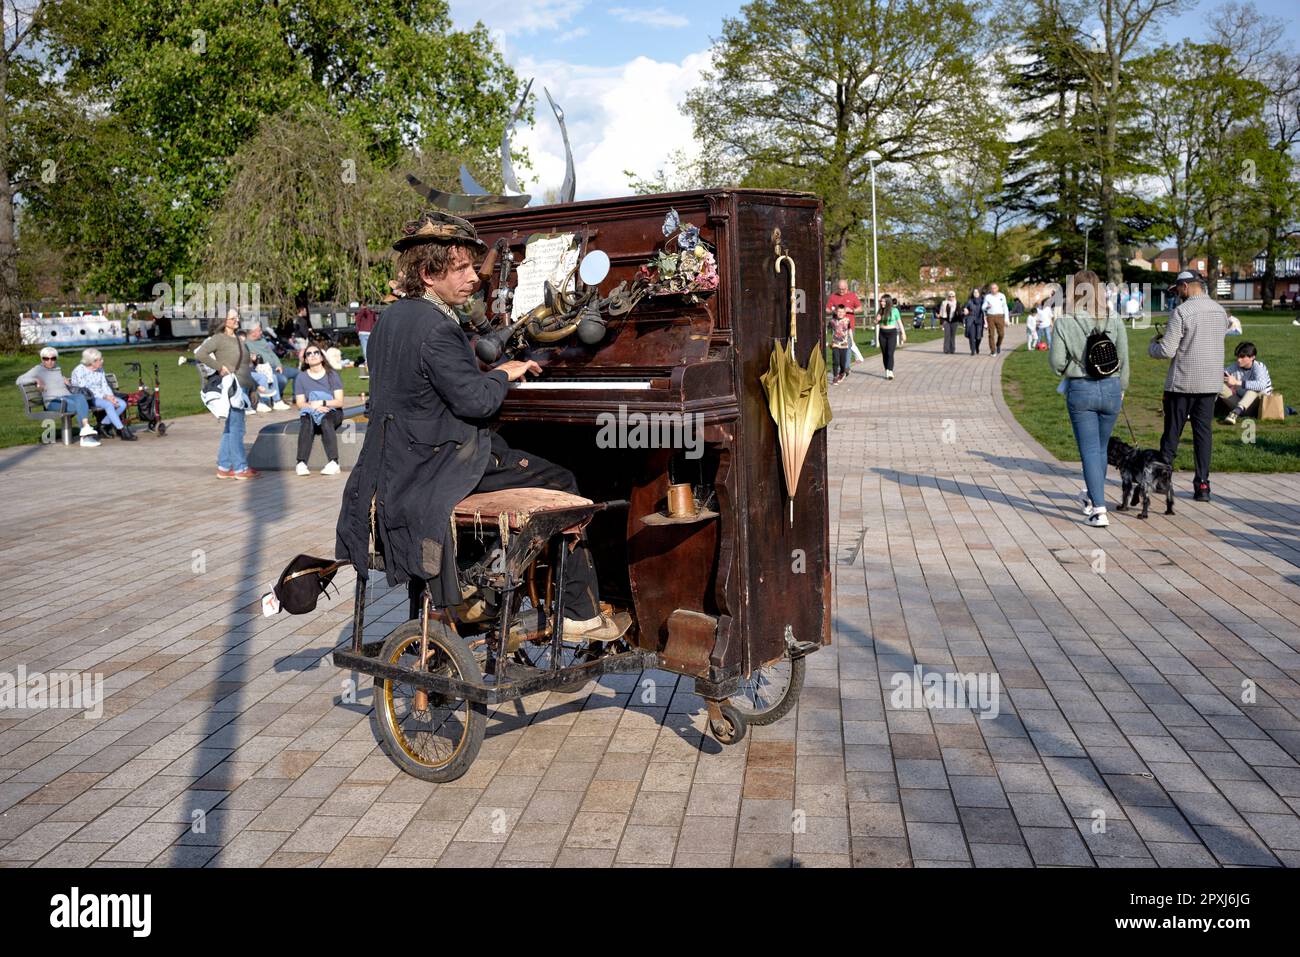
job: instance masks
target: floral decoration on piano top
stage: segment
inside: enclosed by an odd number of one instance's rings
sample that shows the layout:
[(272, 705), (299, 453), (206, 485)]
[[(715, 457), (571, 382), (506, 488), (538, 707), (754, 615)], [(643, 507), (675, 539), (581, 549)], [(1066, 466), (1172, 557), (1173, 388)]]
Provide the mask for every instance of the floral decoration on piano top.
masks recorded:
[(672, 208), (666, 216), (663, 226), (663, 233), (666, 238), (665, 246), (646, 264), (639, 269), (637, 278), (646, 284), (649, 296), (677, 295), (686, 297), (688, 301), (697, 302), (711, 295), (718, 287), (719, 279), (714, 251), (708, 243), (701, 238), (699, 226), (681, 223), (677, 210)]

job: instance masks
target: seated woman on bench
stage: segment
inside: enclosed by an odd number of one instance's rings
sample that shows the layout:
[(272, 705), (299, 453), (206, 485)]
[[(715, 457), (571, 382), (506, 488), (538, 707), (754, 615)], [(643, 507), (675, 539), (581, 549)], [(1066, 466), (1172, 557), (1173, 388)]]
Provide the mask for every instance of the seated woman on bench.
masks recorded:
[(322, 476), (339, 474), (337, 430), (343, 422), (344, 390), (340, 375), (325, 363), (323, 347), (318, 343), (310, 343), (304, 351), (301, 369), (295, 380), (295, 403), (300, 415), (296, 472), (300, 476), (309, 475), (308, 461), (316, 433), (320, 432), (327, 462), (321, 471)]
[[(537, 362), (513, 360), (483, 373), (453, 309), (470, 299), (479, 284), (473, 253), (487, 251), (471, 223), (443, 212), (428, 212), (408, 224), (394, 247), (400, 254), (397, 268), (406, 297), (390, 305), (369, 339), (367, 352), (372, 390), (365, 443), (345, 490), (337, 530), (336, 558), (350, 560), (362, 578), (367, 574), (372, 510), (376, 549), (382, 551), (389, 584), (408, 583), (414, 595), (427, 584), (434, 604), (447, 609), (462, 603), (450, 519), (455, 506), (472, 493), (539, 487), (577, 494), (576, 480), (570, 471), (533, 455), (512, 449), (486, 425), (505, 399), (510, 383), (542, 371)], [(580, 542), (566, 564), (564, 637), (580, 641), (614, 641), (627, 629), (599, 607), (597, 577), (585, 540)]]
[(106, 417), (121, 439), (128, 441), (135, 441), (136, 437), (122, 419), (128, 404), (123, 400), (118, 398), (110, 386), (103, 370), (103, 355), (98, 349), (88, 348), (82, 352), (82, 362), (72, 370), (71, 386), (86, 389), (93, 395), (93, 405), (104, 411)]
[(83, 394), (70, 392), (67, 386), (71, 381), (63, 376), (58, 363), (58, 351), (48, 346), (40, 350), (40, 364), (17, 378), (16, 382), (19, 386), (34, 384), (41, 391), (44, 410), (74, 414), (81, 423), (79, 444), (84, 447), (96, 447), (100, 445), (97, 431), (91, 420), (87, 400)]

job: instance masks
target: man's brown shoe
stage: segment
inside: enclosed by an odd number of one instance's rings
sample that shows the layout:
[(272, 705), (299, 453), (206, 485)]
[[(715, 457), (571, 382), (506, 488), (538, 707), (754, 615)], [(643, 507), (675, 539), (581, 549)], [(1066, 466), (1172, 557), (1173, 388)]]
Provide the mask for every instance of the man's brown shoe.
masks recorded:
[(233, 473), (233, 478), (240, 480), (246, 480), (254, 478), (261, 474), (252, 469), (247, 468)]
[(234, 473), (233, 470), (229, 470), (218, 467), (216, 471), (216, 475), (218, 479), (228, 479), (234, 477)]

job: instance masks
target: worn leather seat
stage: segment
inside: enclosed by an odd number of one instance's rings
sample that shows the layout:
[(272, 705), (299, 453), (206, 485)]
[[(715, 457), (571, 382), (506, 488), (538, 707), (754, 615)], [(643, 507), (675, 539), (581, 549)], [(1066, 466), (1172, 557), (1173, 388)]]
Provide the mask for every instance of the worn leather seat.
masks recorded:
[(592, 500), (576, 495), (548, 488), (517, 488), (469, 495), (456, 506), (453, 514), (458, 524), (471, 525), (477, 523), (495, 525), (503, 514), (508, 516), (511, 530), (519, 528), (537, 512), (589, 505), (593, 504)]

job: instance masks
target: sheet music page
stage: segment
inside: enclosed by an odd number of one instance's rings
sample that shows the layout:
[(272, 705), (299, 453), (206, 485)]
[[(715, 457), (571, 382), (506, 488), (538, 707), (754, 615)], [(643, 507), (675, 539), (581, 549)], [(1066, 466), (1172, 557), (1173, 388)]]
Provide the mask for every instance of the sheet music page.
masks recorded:
[(544, 302), (544, 283), (549, 280), (558, 288), (572, 291), (574, 283), (570, 281), (566, 287), (561, 285), (568, 275), (576, 266), (578, 258), (577, 235), (562, 233), (558, 234), (540, 234), (529, 238), (526, 245), (525, 259), (516, 269), (517, 281), (513, 298), (512, 319), (517, 319)]

